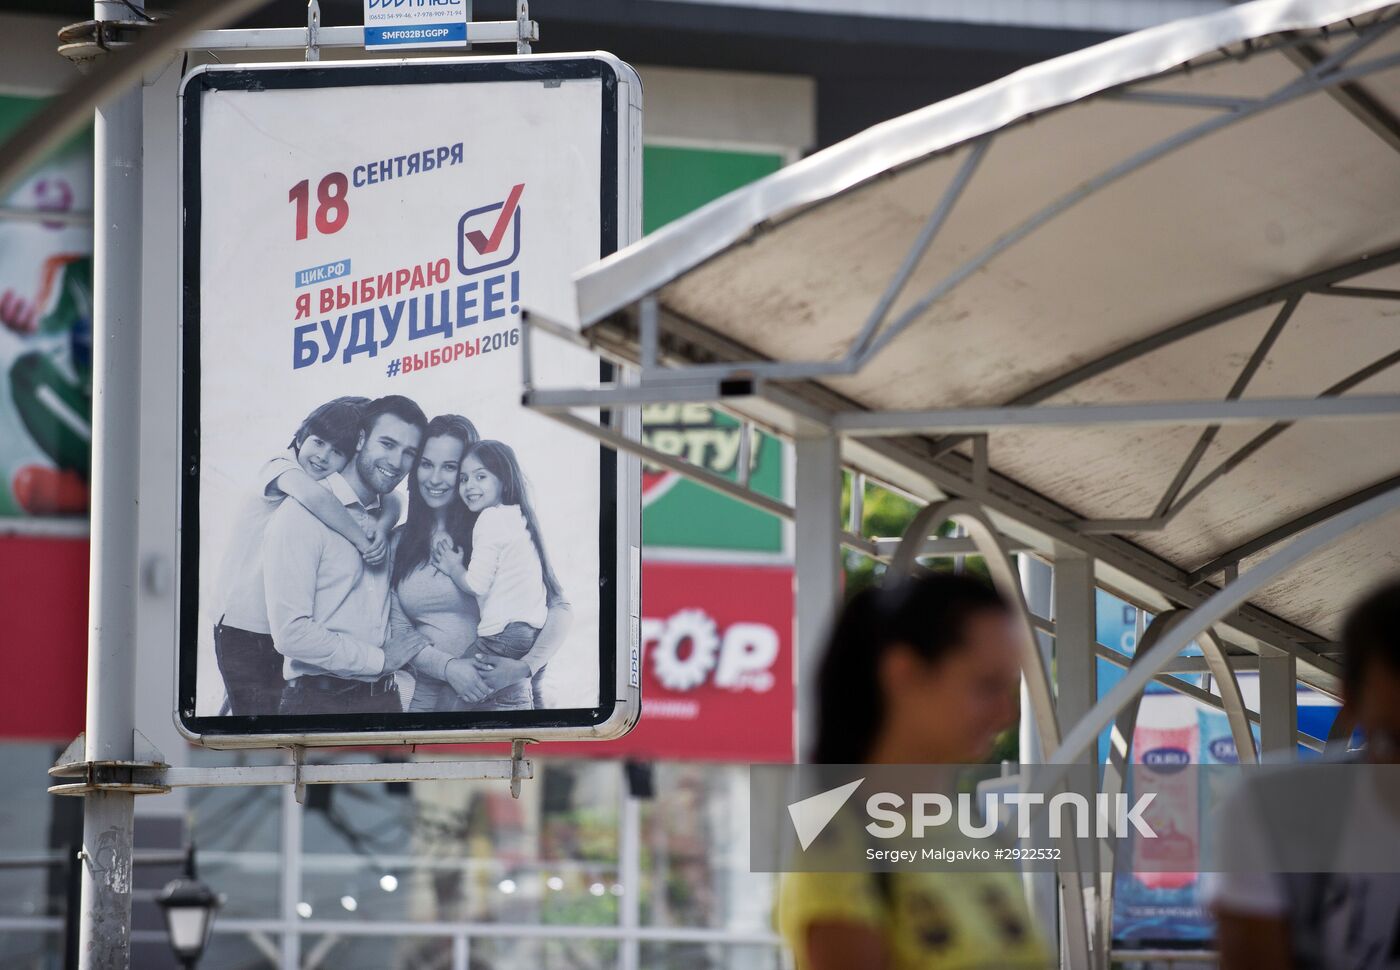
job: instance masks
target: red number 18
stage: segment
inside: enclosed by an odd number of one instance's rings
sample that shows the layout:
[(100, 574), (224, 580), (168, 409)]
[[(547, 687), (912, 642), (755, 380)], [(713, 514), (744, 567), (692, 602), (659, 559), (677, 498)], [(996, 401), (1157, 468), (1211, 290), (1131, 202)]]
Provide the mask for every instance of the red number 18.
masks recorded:
[[(315, 216), (316, 229), (321, 233), (328, 235), (339, 231), (349, 219), (349, 205), (346, 197), (348, 192), (348, 179), (344, 173), (334, 172), (322, 178), (317, 188), (318, 205)], [(308, 237), (309, 180), (302, 180), (289, 190), (289, 201), (295, 203), (295, 238), (299, 241)]]

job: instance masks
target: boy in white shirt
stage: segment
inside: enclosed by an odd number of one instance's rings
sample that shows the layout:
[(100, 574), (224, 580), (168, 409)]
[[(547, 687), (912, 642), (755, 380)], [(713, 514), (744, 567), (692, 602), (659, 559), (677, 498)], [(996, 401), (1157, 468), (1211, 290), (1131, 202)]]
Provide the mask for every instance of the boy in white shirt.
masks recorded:
[(317, 407), (303, 420), (285, 452), (264, 463), (256, 479), (257, 490), (243, 502), (223, 563), (220, 584), (223, 596), (214, 634), (216, 657), (224, 681), (231, 714), (238, 716), (277, 714), (284, 685), (283, 657), (274, 647), (266, 608), (262, 548), (267, 525), (284, 499), (291, 497), (329, 527), (350, 540), (368, 563), (381, 562), (386, 553), (388, 533), (398, 519), (397, 503), (386, 503), (377, 521), (368, 528), (360, 526), (325, 483), (342, 469), (355, 452), (365, 398), (342, 397)]

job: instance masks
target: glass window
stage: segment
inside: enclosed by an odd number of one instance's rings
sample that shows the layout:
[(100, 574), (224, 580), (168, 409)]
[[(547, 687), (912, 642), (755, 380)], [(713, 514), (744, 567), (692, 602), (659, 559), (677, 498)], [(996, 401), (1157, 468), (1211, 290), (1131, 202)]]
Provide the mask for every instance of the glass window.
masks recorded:
[(307, 918), (436, 922), (515, 922), (529, 924), (610, 925), (618, 921), (618, 868), (619, 768), (613, 763), (536, 761), (536, 777), (512, 800), (506, 782), (443, 782), (309, 787), (303, 827), (304, 862), (302, 912)]
[(325, 934), (321, 936), (304, 936), (301, 941), (301, 970), (449, 970), (453, 965), (453, 939), (447, 937), (379, 936)]
[(644, 925), (713, 928), (740, 932), (771, 931), (775, 884), (773, 874), (750, 873), (748, 814), (749, 779), (747, 766), (658, 763), (655, 768), (655, 798), (642, 803), (641, 918)]
[(46, 790), (46, 773), (61, 749), (47, 744), (0, 743), (0, 778), (23, 779), (23, 783), (0, 786), (0, 863), (0, 917), (28, 917), (61, 916), (65, 910), (67, 863), (81, 841), (82, 798), (50, 796)]
[(281, 938), (277, 935), (260, 932), (220, 932), (216, 929), (198, 965), (200, 970), (279, 970)]
[(779, 946), (741, 945), (689, 942), (646, 942), (641, 945), (639, 964), (649, 970), (781, 970), (783, 964)]
[(0, 930), (0, 966), (8, 970), (59, 970), (63, 965), (63, 938), (61, 932), (47, 932), (39, 930)]
[[(225, 897), (220, 918), (269, 918), (281, 915), (281, 809), (283, 794), (281, 786), (189, 788), (188, 804), (200, 878)], [(223, 752), (195, 749), (191, 751), (191, 763), (198, 766), (272, 764), (283, 763), (283, 756), (273, 752)]]
[(611, 970), (618, 966), (618, 943), (611, 940), (567, 939), (474, 938), (469, 943), (469, 970), (515, 970), (528, 967), (534, 970)]

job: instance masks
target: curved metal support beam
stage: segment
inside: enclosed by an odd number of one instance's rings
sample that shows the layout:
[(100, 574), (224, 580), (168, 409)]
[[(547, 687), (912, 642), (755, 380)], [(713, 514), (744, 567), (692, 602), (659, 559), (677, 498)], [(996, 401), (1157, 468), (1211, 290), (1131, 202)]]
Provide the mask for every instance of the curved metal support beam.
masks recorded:
[[(1100, 789), (1110, 801), (1123, 791), (1136, 724), (1144, 693), (1140, 692), (1118, 712), (1110, 735), (1109, 758), (1105, 765)], [(1096, 945), (1105, 949), (1111, 947), (1115, 862), (1114, 839), (1102, 839), (1100, 843), (1100, 884), (1102, 888), (1099, 904)], [(1187, 614), (1182, 610), (1168, 610), (1156, 615), (1145, 630), (1129, 663), (1129, 668), (1151, 650), (1166, 632)]]
[[(1256, 764), (1258, 759), (1253, 733), (1234, 670), (1228, 662), (1222, 645), (1210, 630), (1197, 637), (1212, 675), (1219, 687), (1221, 700), (1241, 764)], [(1101, 789), (1110, 799), (1123, 791), (1136, 723), (1145, 693), (1145, 689), (1118, 713), (1111, 734), (1108, 761), (1105, 765)], [(1111, 947), (1112, 909), (1114, 882), (1114, 840), (1101, 840), (1100, 904), (1097, 945), (1106, 948)], [(1156, 615), (1145, 631), (1129, 667), (1152, 650), (1164, 635), (1188, 616), (1188, 610), (1174, 609)]]
[[(1033, 623), (1020, 586), (1019, 575), (996, 530), (980, 505), (966, 500), (955, 499), (930, 504), (922, 508), (906, 530), (891, 565), (891, 576), (911, 575), (917, 567), (917, 558), (931, 532), (945, 521), (952, 521), (961, 527), (983, 557), (994, 584), (1014, 612), (1022, 656), (1022, 665), (1044, 756), (1060, 743), (1060, 731), (1048, 674), (1037, 643)], [(1062, 888), (1062, 907), (1070, 966), (1091, 968), (1091, 953), (1106, 954), (1107, 950), (1090, 951), (1087, 915), (1085, 908), (1084, 878), (1072, 843), (1060, 868)]]
[(1046, 781), (1052, 785), (1088, 750), (1100, 731), (1110, 723), (1121, 709), (1174, 657), (1189, 643), (1229, 615), (1250, 597), (1284, 573), (1354, 529), (1400, 508), (1400, 487), (1369, 500), (1328, 520), (1273, 554), (1207, 599), (1126, 672), (1124, 678), (1113, 688), (1066, 734), (1060, 747), (1046, 762), (1058, 770)]
[(1250, 719), (1241, 692), (1235, 669), (1229, 662), (1223, 646), (1212, 630), (1206, 629), (1195, 640), (1201, 648), (1222, 703), (1235, 745), (1239, 764), (1256, 764), (1259, 760)]
[(927, 504), (917, 514), (904, 533), (890, 568), (893, 575), (913, 575), (926, 538), (943, 522), (952, 521), (963, 527), (979, 554), (983, 556), (995, 587), (1008, 602), (1014, 612), (1022, 653), (1022, 664), (1042, 745), (1042, 755), (1047, 757), (1059, 742), (1060, 734), (1049, 677), (1038, 646), (1030, 613), (1021, 590), (1018, 574), (995, 529), (983, 510), (973, 502), (957, 499)]

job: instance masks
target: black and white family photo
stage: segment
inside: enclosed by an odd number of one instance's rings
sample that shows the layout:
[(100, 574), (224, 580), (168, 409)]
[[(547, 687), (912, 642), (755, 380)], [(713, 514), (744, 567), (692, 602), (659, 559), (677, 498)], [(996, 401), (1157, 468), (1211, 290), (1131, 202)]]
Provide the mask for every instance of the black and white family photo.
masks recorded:
[(288, 429), (289, 444), (243, 473), (252, 476), (237, 506), (212, 589), (213, 645), (225, 697), (220, 713), (238, 716), (366, 714), (530, 710), (547, 706), (540, 689), (546, 669), (568, 636), (574, 612), (551, 564), (532, 493), (514, 449), (507, 442), (486, 438), (470, 418), (450, 413), (431, 417), (408, 396), (342, 397), (321, 404)]

